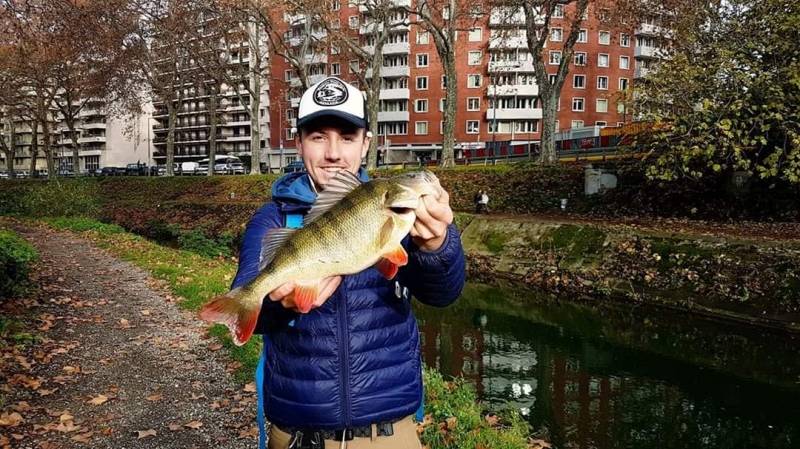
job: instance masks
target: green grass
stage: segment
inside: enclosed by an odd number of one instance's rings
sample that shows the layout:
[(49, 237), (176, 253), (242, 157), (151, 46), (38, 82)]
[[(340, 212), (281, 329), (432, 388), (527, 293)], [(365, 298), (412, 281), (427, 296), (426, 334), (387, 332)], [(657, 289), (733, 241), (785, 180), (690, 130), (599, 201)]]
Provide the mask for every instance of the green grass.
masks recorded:
[(587, 258), (591, 258), (599, 256), (606, 238), (606, 233), (600, 229), (595, 227), (582, 225), (561, 225), (544, 233), (540, 239), (543, 245), (550, 246), (555, 250), (562, 251), (566, 253), (565, 259), (567, 263), (575, 263)]
[[(210, 298), (226, 291), (237, 266), (229, 259), (204, 257), (193, 252), (165, 247), (135, 235), (120, 231), (120, 229), (82, 218), (47, 220), (52, 225), (62, 229), (75, 230), (109, 252), (148, 271), (155, 277), (166, 281), (174, 293), (181, 297), (180, 306), (190, 310), (196, 310)], [(491, 426), (484, 418), (484, 412), (472, 387), (459, 379), (447, 383), (436, 370), (425, 368), (424, 379), (426, 390), (426, 413), (431, 415), (434, 422), (427, 426), (421, 437), (424, 443), (431, 449), (448, 449), (481, 447), (500, 449), (526, 449), (530, 426), (514, 411), (501, 414), (500, 425)], [(236, 379), (243, 383), (251, 381), (262, 347), (261, 337), (257, 336), (241, 347), (234, 345), (226, 328), (220, 325), (213, 325), (208, 332), (220, 340), (233, 359), (241, 363), (242, 367), (234, 373)], [(443, 423), (454, 417), (457, 423), (454, 429), (442, 431), (437, 423)]]
[(28, 275), (32, 263), (38, 259), (38, 253), (34, 247), (14, 232), (10, 230), (0, 229), (0, 299), (7, 297), (18, 296), (25, 294), (29, 287)]
[(503, 233), (493, 231), (485, 235), (483, 241), (484, 244), (491, 253), (497, 254), (501, 252), (504, 248), (506, 243), (509, 239), (509, 236)]

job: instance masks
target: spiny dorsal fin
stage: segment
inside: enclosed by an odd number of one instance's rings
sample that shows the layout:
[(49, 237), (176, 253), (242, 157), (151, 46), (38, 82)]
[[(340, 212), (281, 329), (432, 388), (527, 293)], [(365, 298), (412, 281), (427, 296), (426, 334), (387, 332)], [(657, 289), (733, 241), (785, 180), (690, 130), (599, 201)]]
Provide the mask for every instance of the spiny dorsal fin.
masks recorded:
[(276, 251), (292, 236), (297, 229), (289, 228), (275, 228), (268, 230), (262, 241), (262, 247), (260, 255), (259, 271), (263, 270), (273, 259)]
[(324, 190), (318, 194), (316, 201), (304, 219), (304, 226), (313, 221), (326, 212), (348, 194), (361, 185), (361, 182), (358, 177), (347, 170), (341, 170), (325, 186)]

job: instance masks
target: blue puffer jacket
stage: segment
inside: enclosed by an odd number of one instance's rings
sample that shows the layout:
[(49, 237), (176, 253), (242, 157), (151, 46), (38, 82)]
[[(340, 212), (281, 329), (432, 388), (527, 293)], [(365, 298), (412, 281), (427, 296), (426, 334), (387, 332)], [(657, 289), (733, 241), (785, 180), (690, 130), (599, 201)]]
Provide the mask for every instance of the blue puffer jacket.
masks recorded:
[[(414, 413), (420, 405), (422, 391), (418, 327), (411, 309), (409, 292), (425, 304), (442, 307), (451, 303), (459, 296), (465, 280), (465, 261), (458, 231), (450, 225), (445, 243), (438, 251), (430, 253), (419, 250), (408, 237), (403, 244), (409, 255), (409, 264), (401, 268), (395, 280), (385, 280), (374, 267), (343, 278), (341, 285), (324, 305), (303, 316), (285, 309), (277, 302), (264, 301), (256, 332), (263, 334), (267, 353), (264, 382), (266, 415), (268, 420), (280, 427), (338, 429), (397, 419)], [(240, 253), (239, 269), (231, 288), (245, 284), (257, 275), (262, 239), (268, 229), (285, 226), (286, 214), (306, 213), (317, 197), (306, 173), (294, 173), (281, 178), (272, 186), (273, 201), (258, 210), (247, 225)], [(366, 181), (366, 175), (362, 172), (360, 178)]]

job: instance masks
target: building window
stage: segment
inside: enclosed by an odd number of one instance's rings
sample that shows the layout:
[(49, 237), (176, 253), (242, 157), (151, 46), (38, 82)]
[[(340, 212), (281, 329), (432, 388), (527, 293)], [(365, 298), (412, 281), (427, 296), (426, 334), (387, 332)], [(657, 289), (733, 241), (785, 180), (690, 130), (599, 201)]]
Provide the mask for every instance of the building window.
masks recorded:
[(295, 128), (286, 128), (285, 130), (285, 134), (286, 140), (294, 140), (295, 138)]
[(352, 60), (354, 61), (349, 61), (349, 73), (357, 73), (359, 69), (359, 64), (357, 60)]
[(417, 55), (417, 67), (428, 67), (428, 54), (426, 53), (422, 53)]
[(576, 52), (574, 58), (574, 64), (577, 66), (584, 66), (586, 65), (587, 57), (587, 53), (583, 52)]
[(548, 74), (548, 77), (550, 84), (554, 84), (556, 83), (557, 75), (555, 74)]
[(600, 31), (598, 35), (598, 43), (602, 45), (610, 45), (610, 41), (611, 33), (608, 31)]
[(426, 76), (418, 76), (420, 77), (416, 77), (416, 86), (417, 90), (427, 90), (428, 88), (428, 77)]
[(353, 29), (358, 27), (359, 23), (359, 17), (357, 16), (350, 16), (348, 20), (348, 23), (349, 27)]
[(481, 75), (477, 74), (471, 74), (469, 75), (468, 76), (468, 88), (479, 88), (481, 85)]
[(596, 120), (595, 125), (601, 127), (605, 127), (607, 126), (607, 122), (605, 121), (597, 121)]
[(440, 121), (440, 134), (443, 134), (444, 130), (444, 121)]
[(630, 60), (628, 56), (620, 56), (620, 58), (619, 65), (620, 69), (629, 69), (630, 65), (630, 63), (629, 65)]
[(331, 66), (330, 71), (331, 75), (340, 75), (341, 72), (340, 65), (339, 63), (332, 63)]
[(418, 44), (425, 45), (429, 43), (429, 33), (426, 31), (418, 31), (416, 35), (416, 43)]
[(341, 6), (341, 4), (339, 0), (333, 0), (331, 4), (332, 8), (333, 11), (337, 11), (340, 10)]
[(477, 120), (470, 120), (466, 121), (466, 133), (469, 134), (478, 134), (479, 132), (479, 121)]
[(561, 60), (561, 51), (550, 51), (549, 54), (549, 64), (552, 65), (556, 65), (560, 64)]
[(624, 114), (626, 110), (626, 107), (624, 102), (623, 101), (619, 101), (617, 104), (617, 112), (620, 114)]
[(578, 97), (576, 97), (572, 99), (572, 111), (577, 112), (583, 112), (584, 110), (584, 98)]
[(99, 160), (100, 156), (96, 155), (94, 156), (86, 156), (85, 159), (85, 166), (86, 170), (95, 170), (99, 168)]
[(596, 102), (596, 112), (601, 113), (606, 113), (608, 110), (608, 100), (606, 99), (597, 99)]
[(478, 27), (477, 28), (473, 28), (469, 30), (468, 37), (468, 41), (471, 42), (481, 42), (482, 38), (482, 28)]
[(481, 64), (481, 60), (482, 52), (480, 51), (469, 51), (468, 56), (468, 65), (479, 65)]
[(621, 33), (620, 36), (620, 45), (623, 47), (629, 47), (630, 45), (630, 37), (629, 35), (625, 33)]
[(583, 89), (585, 88), (585, 75), (574, 75), (573, 82), (573, 86), (574, 88)]
[(610, 55), (602, 53), (598, 54), (598, 67), (609, 67), (609, 56)]
[(478, 97), (469, 97), (467, 100), (467, 110), (470, 111), (479, 111), (480, 109), (480, 98)]
[(562, 28), (551, 28), (550, 31), (550, 40), (554, 42), (561, 42), (563, 39), (563, 32)]
[(442, 75), (441, 81), (442, 81), (441, 85), (442, 89), (446, 88), (447, 86), (447, 80), (446, 75)]
[(577, 41), (579, 43), (584, 43), (588, 42), (588, 30), (586, 29), (580, 29), (578, 34)]
[(606, 76), (598, 76), (597, 79), (597, 89), (602, 90), (608, 90), (608, 77)]
[(426, 99), (419, 99), (415, 100), (415, 112), (421, 113), (425, 113), (428, 112), (428, 100)]
[(571, 123), (571, 127), (574, 128), (582, 128), (584, 125), (584, 121), (582, 120), (572, 120)]
[(627, 90), (628, 86), (628, 79), (626, 78), (619, 78), (619, 89), (620, 91), (624, 91)]
[(439, 111), (441, 112), (445, 111), (446, 107), (446, 100), (445, 98), (441, 98), (439, 102)]
[(426, 121), (419, 121), (415, 122), (415, 134), (418, 135), (427, 135), (428, 133), (428, 122)]
[(293, 70), (286, 70), (285, 73), (285, 81), (291, 81), (293, 77)]
[(563, 18), (564, 16), (564, 9), (563, 4), (555, 4), (553, 8), (552, 16), (550, 17), (555, 18)]

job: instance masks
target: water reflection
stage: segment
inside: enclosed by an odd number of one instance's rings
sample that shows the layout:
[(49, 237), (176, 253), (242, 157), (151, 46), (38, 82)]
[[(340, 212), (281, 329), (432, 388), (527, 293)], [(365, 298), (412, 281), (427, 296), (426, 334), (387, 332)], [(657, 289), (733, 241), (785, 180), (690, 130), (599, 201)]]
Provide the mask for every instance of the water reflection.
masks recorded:
[(652, 319), (640, 312), (596, 310), (500, 293), (483, 286), (469, 286), (462, 299), (445, 313), (431, 308), (418, 308), (424, 360), (446, 374), (461, 376), (473, 383), (482, 399), (494, 405), (508, 404), (522, 411), (536, 428), (546, 427), (558, 448), (800, 448), (800, 361), (796, 356), (798, 341), (785, 336), (742, 333), (725, 326), (664, 315)]

